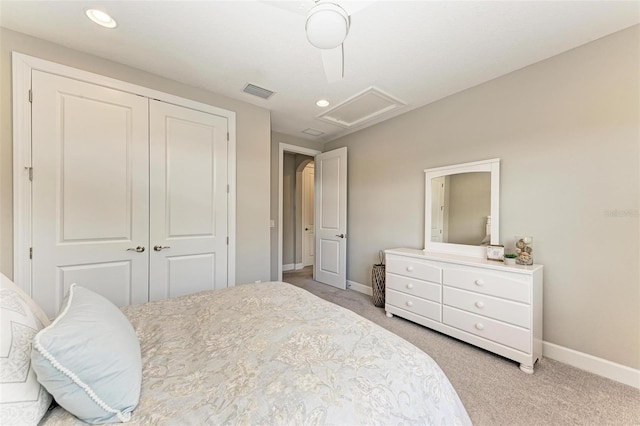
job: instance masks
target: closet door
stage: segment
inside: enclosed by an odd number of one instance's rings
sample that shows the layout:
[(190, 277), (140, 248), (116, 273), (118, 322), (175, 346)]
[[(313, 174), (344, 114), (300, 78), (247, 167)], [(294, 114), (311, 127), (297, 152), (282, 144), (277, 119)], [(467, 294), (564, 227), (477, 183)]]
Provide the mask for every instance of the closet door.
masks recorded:
[(33, 171), (32, 194), (33, 297), (49, 316), (55, 315), (70, 284), (75, 283), (97, 291), (120, 306), (148, 301), (148, 99), (128, 93), (38, 71), (32, 73), (32, 161)]
[(226, 118), (174, 105), (151, 100), (150, 108), (150, 301), (183, 295), (204, 290), (227, 287), (227, 140), (228, 124)]

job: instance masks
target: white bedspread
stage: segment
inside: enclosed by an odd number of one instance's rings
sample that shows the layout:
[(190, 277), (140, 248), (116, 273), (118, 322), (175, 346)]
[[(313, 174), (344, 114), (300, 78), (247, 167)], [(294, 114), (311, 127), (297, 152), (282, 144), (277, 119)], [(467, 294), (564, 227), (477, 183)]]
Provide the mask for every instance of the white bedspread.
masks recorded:
[[(122, 308), (138, 334), (142, 350), (143, 372), (141, 400), (129, 424), (215, 425), (228, 424), (274, 425), (437, 424), (449, 425), (470, 424), (470, 420), (456, 393), (442, 371), (430, 357), (403, 339), (350, 311), (323, 300), (306, 291), (285, 283), (274, 282), (248, 285)], [(81, 423), (58, 406), (44, 421), (48, 425)]]

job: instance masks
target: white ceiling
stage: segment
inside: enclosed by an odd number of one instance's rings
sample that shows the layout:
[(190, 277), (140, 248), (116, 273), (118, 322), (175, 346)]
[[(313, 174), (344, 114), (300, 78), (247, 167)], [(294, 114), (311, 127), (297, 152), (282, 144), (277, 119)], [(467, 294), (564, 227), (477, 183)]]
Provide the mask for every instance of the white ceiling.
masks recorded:
[[(351, 18), (351, 28), (345, 43), (345, 78), (330, 85), (326, 82), (320, 52), (308, 43), (304, 29), (306, 11), (315, 4), (312, 0), (292, 2), (256, 1), (2, 1), (0, 5), (0, 25), (4, 27), (260, 106), (271, 110), (272, 130), (311, 140), (328, 141), (555, 55), (640, 22), (640, 1), (336, 1), (348, 11), (360, 8)], [(388, 115), (354, 128), (346, 129), (317, 118), (324, 110), (314, 105), (317, 99), (326, 98), (335, 106), (372, 85), (407, 104)], [(102, 29), (88, 20), (83, 11), (90, 7), (99, 8), (111, 14), (119, 24), (115, 30)], [(265, 100), (241, 92), (248, 81), (277, 93)], [(309, 127), (326, 133), (315, 137), (300, 133)]]

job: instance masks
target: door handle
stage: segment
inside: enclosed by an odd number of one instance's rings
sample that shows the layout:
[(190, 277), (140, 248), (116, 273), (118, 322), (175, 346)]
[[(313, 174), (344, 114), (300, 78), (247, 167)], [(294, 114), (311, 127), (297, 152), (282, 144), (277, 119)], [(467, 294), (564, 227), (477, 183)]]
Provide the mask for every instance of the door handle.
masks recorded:
[(336, 237), (343, 238), (345, 238), (345, 234), (337, 234)]
[(127, 251), (135, 251), (139, 253), (141, 253), (145, 251), (145, 247), (141, 246), (138, 246), (134, 248), (128, 248)]
[(310, 228), (305, 228), (305, 231), (308, 231), (309, 229)]
[(152, 248), (155, 249), (153, 250), (158, 252), (164, 249), (169, 249), (170, 247), (171, 246), (166, 246), (156, 245)]

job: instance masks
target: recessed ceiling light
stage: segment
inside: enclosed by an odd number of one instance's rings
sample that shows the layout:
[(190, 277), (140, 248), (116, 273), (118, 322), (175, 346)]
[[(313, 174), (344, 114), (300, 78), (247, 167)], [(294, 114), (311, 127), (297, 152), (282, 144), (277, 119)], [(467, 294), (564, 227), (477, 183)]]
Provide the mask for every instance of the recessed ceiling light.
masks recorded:
[(316, 102), (316, 104), (317, 106), (322, 107), (326, 107), (330, 105), (330, 102), (328, 100), (324, 99), (321, 99)]
[(116, 27), (117, 25), (116, 21), (112, 17), (106, 13), (100, 10), (96, 9), (89, 9), (85, 11), (87, 17), (97, 24), (104, 27), (112, 29)]

